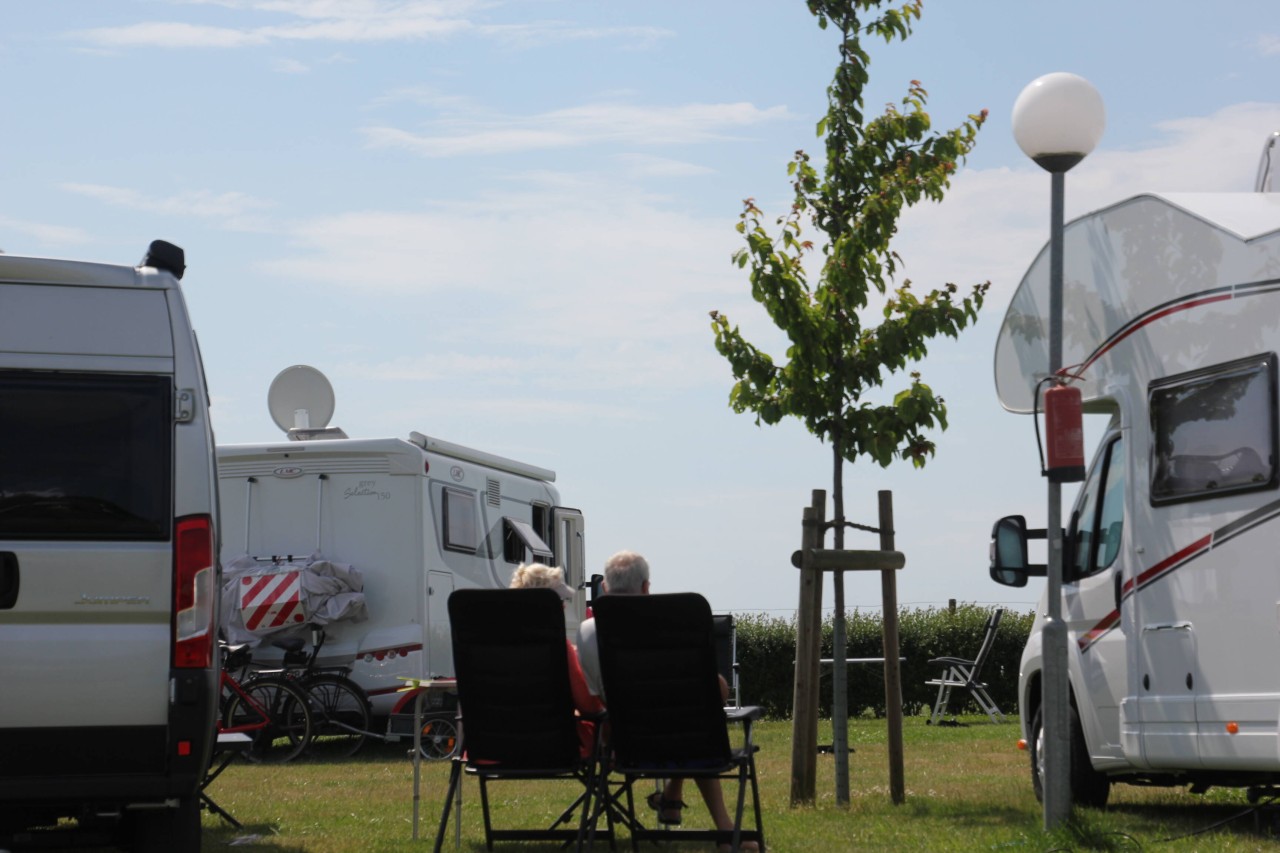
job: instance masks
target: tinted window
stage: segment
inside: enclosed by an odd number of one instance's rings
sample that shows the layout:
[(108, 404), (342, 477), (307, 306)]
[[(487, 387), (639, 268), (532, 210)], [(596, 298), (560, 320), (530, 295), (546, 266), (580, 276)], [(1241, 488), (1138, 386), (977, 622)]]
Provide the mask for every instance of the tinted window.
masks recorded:
[(478, 541), (474, 494), (452, 489), (444, 489), (444, 523), (445, 537), (444, 544), (447, 549), (475, 553), (478, 545)]
[(1174, 377), (1153, 384), (1149, 395), (1153, 436), (1152, 503), (1166, 503), (1276, 486), (1276, 443), (1275, 362), (1274, 355), (1229, 363), (1213, 369)]
[(1113, 563), (1118, 553), (1123, 528), (1124, 506), (1124, 463), (1123, 440), (1117, 439), (1109, 445), (1085, 485), (1083, 495), (1072, 520), (1071, 539), (1071, 573), (1073, 577), (1083, 577), (1108, 567)]
[(172, 388), (169, 377), (77, 374), (40, 374), (0, 372), (0, 539), (167, 540), (171, 529)]

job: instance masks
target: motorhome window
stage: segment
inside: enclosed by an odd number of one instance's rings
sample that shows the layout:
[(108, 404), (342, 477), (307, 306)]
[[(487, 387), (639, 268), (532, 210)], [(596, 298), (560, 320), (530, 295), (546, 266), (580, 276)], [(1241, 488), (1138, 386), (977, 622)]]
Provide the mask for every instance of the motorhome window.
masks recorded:
[(1214, 497), (1248, 490), (1274, 488), (1277, 484), (1276, 356), (1270, 355), (1230, 363), (1213, 369), (1173, 377), (1152, 384), (1149, 396), (1153, 441), (1151, 503), (1158, 504)]
[(1073, 515), (1070, 533), (1071, 578), (1084, 577), (1109, 567), (1116, 558), (1123, 529), (1124, 499), (1124, 457), (1122, 440), (1116, 439), (1106, 447), (1085, 486), (1076, 511)]
[(118, 376), (94, 374), (37, 374), (0, 371), (0, 539), (35, 540), (169, 540), (173, 514), (171, 492), (173, 410), (171, 379), (163, 376)]
[(508, 563), (524, 563), (532, 560), (550, 565), (555, 561), (551, 549), (530, 524), (510, 517), (503, 517), (504, 535), (504, 557)]
[(475, 554), (478, 544), (475, 498), (474, 493), (445, 488), (443, 513), (444, 545), (445, 549)]
[(1118, 555), (1123, 531), (1125, 480), (1124, 446), (1122, 438), (1112, 443), (1108, 454), (1105, 478), (1102, 483), (1103, 497), (1099, 511), (1095, 549), (1091, 567), (1094, 572), (1111, 567)]

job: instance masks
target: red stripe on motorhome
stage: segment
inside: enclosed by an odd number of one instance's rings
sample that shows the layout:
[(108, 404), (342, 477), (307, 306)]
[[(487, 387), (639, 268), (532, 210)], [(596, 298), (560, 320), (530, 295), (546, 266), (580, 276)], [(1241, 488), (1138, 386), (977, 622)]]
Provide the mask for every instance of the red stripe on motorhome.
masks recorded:
[(1166, 308), (1134, 322), (1131, 326), (1123, 329), (1111, 339), (1106, 342), (1077, 369), (1081, 374), (1106, 353), (1132, 334), (1142, 328), (1157, 320), (1179, 312), (1200, 306), (1233, 299), (1233, 294), (1223, 294), (1215, 296), (1196, 299)]
[[(1202, 552), (1207, 551), (1214, 535), (1209, 534), (1151, 567), (1136, 578), (1125, 582), (1121, 591), (1121, 598), (1128, 596), (1137, 588), (1146, 586), (1171, 572)], [(1119, 623), (1120, 617), (1119, 609), (1114, 609), (1076, 641), (1082, 653)]]

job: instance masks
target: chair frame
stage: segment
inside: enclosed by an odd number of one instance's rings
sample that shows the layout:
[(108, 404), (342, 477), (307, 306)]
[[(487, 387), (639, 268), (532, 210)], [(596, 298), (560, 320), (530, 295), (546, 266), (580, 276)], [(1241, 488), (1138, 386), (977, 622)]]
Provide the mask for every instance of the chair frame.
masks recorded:
[[(462, 779), (467, 776), (478, 778), (487, 850), (492, 850), (494, 841), (523, 840), (556, 840), (582, 850), (589, 836), (596, 837), (593, 800), (600, 778), (604, 714), (588, 716), (596, 722), (593, 749), (587, 758), (580, 756), (575, 714), (569, 686), (563, 610), (559, 596), (550, 589), (500, 590), (463, 589), (450, 595), (449, 609), (459, 701), (458, 710), (459, 745), (452, 763), (434, 850), (441, 851), (452, 811), (456, 803), (455, 829), (460, 842), (462, 810)], [(573, 801), (548, 828), (494, 828), (487, 786), (494, 781), (575, 779), (582, 788)], [(532, 653), (531, 661), (545, 664), (540, 674), (522, 664), (522, 676), (545, 686), (539, 697), (517, 687), (501, 697), (501, 712), (483, 705), (516, 664), (501, 654), (517, 645)], [(554, 730), (531, 745), (547, 759), (530, 763), (512, 729), (538, 720), (554, 723)], [(607, 811), (608, 829), (598, 834), (615, 846), (612, 814)], [(581, 810), (574, 827), (573, 813)]]
[[(610, 720), (612, 754), (608, 774), (622, 777), (621, 790), (609, 796), (607, 775), (601, 776), (596, 810), (625, 799), (625, 823), (629, 826), (634, 851), (642, 840), (665, 841), (710, 840), (739, 850), (742, 841), (753, 840), (764, 850), (764, 835), (751, 724), (762, 716), (761, 707), (724, 707), (717, 683), (718, 668), (712, 614), (704, 598), (692, 592), (656, 595), (604, 596), (593, 604), (601, 672)], [(636, 781), (673, 778), (737, 781), (737, 794), (733, 830), (646, 828), (636, 818), (633, 788)], [(680, 683), (696, 685), (697, 689), (687, 691), (690, 719), (706, 720), (701, 739), (693, 738), (705, 751), (674, 762), (670, 755), (645, 755), (641, 744), (663, 738), (669, 728), (690, 741), (689, 732), (698, 728), (680, 730), (678, 714), (666, 712), (659, 697), (676, 695), (663, 686), (679, 688)], [(666, 682), (650, 665), (640, 674), (627, 663), (657, 657), (685, 662)], [(754, 828), (743, 828), (748, 786), (752, 796)], [(741, 728), (741, 745), (733, 748), (729, 741), (730, 726)]]
[(929, 660), (929, 666), (942, 666), (942, 674), (937, 678), (926, 681), (926, 685), (939, 687), (929, 724), (939, 724), (947, 710), (953, 690), (958, 689), (968, 694), (993, 723), (1005, 722), (1007, 718), (987, 693), (987, 684), (979, 679), (984, 665), (994, 645), (1000, 622), (1005, 611), (998, 607), (989, 616), (985, 626), (983, 640), (976, 656), (973, 660), (946, 656)]

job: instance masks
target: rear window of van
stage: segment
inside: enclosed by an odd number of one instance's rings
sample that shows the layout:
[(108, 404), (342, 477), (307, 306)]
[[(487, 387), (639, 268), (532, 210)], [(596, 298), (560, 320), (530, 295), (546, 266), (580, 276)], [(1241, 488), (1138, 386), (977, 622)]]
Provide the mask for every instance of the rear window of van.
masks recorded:
[(172, 430), (173, 419), (172, 384), (170, 377), (0, 371), (0, 540), (168, 540), (171, 528)]

